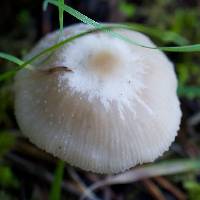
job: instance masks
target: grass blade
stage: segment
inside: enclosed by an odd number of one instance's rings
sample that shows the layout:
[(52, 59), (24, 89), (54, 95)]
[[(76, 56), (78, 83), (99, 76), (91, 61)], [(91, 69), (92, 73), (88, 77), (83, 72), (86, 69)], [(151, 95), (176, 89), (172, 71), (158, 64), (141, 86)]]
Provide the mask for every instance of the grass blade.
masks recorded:
[[(99, 23), (90, 18), (83, 14), (71, 7), (65, 4), (63, 4), (62, 7), (62, 9), (79, 20), (82, 21), (82, 22), (95, 27), (96, 28), (103, 28), (101, 27), (104, 26)], [(45, 0), (44, 2), (46, 6), (49, 2), (50, 3), (58, 7), (59, 5), (57, 1), (53, 0)]]
[(177, 47), (157, 47), (161, 50), (171, 52), (200, 52), (200, 44), (196, 44), (192, 45), (188, 45)]
[(65, 164), (63, 160), (62, 162), (61, 159), (58, 163), (55, 173), (55, 175), (54, 179), (50, 193), (50, 200), (60, 200), (61, 198), (61, 185), (63, 177), (64, 172), (64, 168)]
[[(7, 60), (20, 66), (25, 62), (16, 57), (12, 55), (6, 53), (0, 52), (0, 58)], [(0, 82), (8, 79), (14, 76), (16, 72), (19, 68), (19, 67), (8, 71), (4, 73), (1, 73), (0, 76)]]
[(14, 63), (18, 65), (21, 65), (25, 62), (21, 60), (20, 59), (12, 55), (6, 53), (0, 52), (0, 58), (7, 60)]
[(173, 42), (174, 44), (181, 45), (185, 45), (189, 44), (189, 41), (185, 38), (174, 32), (170, 31), (164, 31), (159, 29), (146, 26), (146, 25), (134, 23), (127, 23), (123, 24), (117, 24), (118, 28), (120, 25), (122, 29), (123, 28), (137, 31), (142, 32), (152, 37), (159, 39), (160, 41), (167, 42)]
[(59, 18), (60, 32), (61, 38), (63, 35), (63, 11), (62, 7), (64, 4), (64, 0), (58, 0), (59, 6)]
[(11, 78), (16, 74), (17, 70), (18, 69), (13, 69), (15, 70), (10, 70), (1, 74), (0, 75), (0, 82), (7, 80)]
[[(26, 67), (28, 64), (32, 64), (31, 63), (47, 53), (51, 52), (65, 44), (66, 44), (73, 41), (74, 40), (84, 36), (91, 33), (98, 31), (104, 31), (102, 30), (109, 32), (107, 31), (111, 31), (111, 29), (119, 28), (130, 29), (130, 26), (128, 26), (121, 24), (117, 24), (113, 25), (105, 25), (100, 28), (93, 28), (75, 35), (68, 38), (51, 46), (50, 47), (45, 49), (37, 54), (38, 55), (33, 56), (33, 57), (22, 64), (21, 67), (22, 68)], [(115, 33), (114, 31), (113, 33)]]
[[(145, 48), (154, 49), (159, 49), (164, 51), (173, 52), (200, 52), (200, 44), (190, 45), (181, 46), (173, 47), (152, 47), (137, 43), (129, 38), (120, 34), (109, 30), (103, 29), (106, 33), (107, 32), (113, 36), (125, 41), (131, 44), (140, 46)], [(98, 29), (100, 29), (104, 26), (103, 25), (84, 15), (71, 7), (64, 4), (63, 6), (62, 4), (62, 9), (71, 15), (83, 22), (89, 25), (93, 26)], [(45, 0), (44, 3), (45, 7), (49, 3), (53, 4), (53, 5), (58, 7), (61, 6), (57, 1), (53, 0)]]
[[(91, 33), (96, 31), (98, 29), (92, 29), (75, 35), (53, 45), (48, 48), (45, 49), (25, 62), (11, 55), (3, 53), (0, 53), (0, 58), (2, 58), (15, 63), (19, 65), (19, 67), (13, 70), (11, 70), (0, 75), (0, 82), (9, 78), (10, 78), (15, 75), (17, 71), (28, 66), (29, 64), (29, 69), (31, 69), (31, 68), (30, 64), (34, 61), (38, 59), (42, 56), (55, 50), (65, 44), (83, 36)], [(109, 27), (102, 27), (107, 29)]]
[(112, 25), (106, 26), (105, 25), (100, 28), (93, 28), (75, 35), (57, 43), (56, 44), (49, 47), (40, 52), (36, 55), (34, 56), (30, 59), (26, 61), (25, 62), (11, 55), (3, 53), (0, 53), (0, 57), (6, 59), (19, 65), (19, 68), (16, 69), (10, 72), (6, 72), (6, 73), (0, 75), (0, 81), (4, 80), (13, 76), (16, 72), (18, 70), (25, 67), (42, 56), (55, 50), (63, 45), (73, 41), (73, 40), (77, 39), (86, 35), (97, 31), (106, 30), (108, 31), (112, 29), (119, 28), (131, 29), (134, 28), (123, 24), (116, 24)]
[[(85, 35), (94, 32), (98, 30), (103, 31), (109, 33), (113, 36), (135, 45), (138, 45), (146, 48), (155, 49), (159, 48), (160, 49), (165, 51), (178, 52), (199, 52), (200, 50), (200, 44), (193, 45), (189, 45), (177, 47), (148, 47), (144, 45), (136, 43), (136, 42), (128, 38), (113, 31), (110, 30), (113, 28), (119, 28), (132, 29), (145, 32), (155, 36), (159, 38), (159, 35), (154, 29), (145, 27), (145, 26), (134, 24), (129, 24), (125, 25), (119, 24), (108, 26), (103, 25), (89, 18), (78, 11), (64, 4), (64, 0), (57, 0), (59, 1), (51, 0), (45, 0), (43, 6), (44, 9), (46, 9), (48, 5), (48, 3), (52, 3), (54, 5), (59, 7), (59, 15), (60, 27), (61, 33), (63, 30), (63, 10), (69, 13), (80, 20), (95, 27), (94, 29), (80, 33), (64, 40), (44, 50), (25, 62), (12, 55), (1, 52), (0, 53), (0, 58), (2, 58), (12, 62), (20, 66), (20, 67), (14, 70), (4, 73), (0, 75), (0, 81), (5, 80), (13, 76), (16, 72), (18, 70), (25, 67), (29, 64), (30, 64), (41, 56), (58, 48), (65, 44)], [(175, 34), (171, 33), (174, 42), (176, 40), (182, 43), (187, 41), (183, 38), (182, 37)], [(168, 34), (167, 32), (166, 35)]]
[[(173, 42), (178, 45), (185, 45), (189, 43), (187, 39), (174, 32), (170, 31), (162, 31), (158, 29), (154, 28), (148, 27), (145, 25), (133, 23), (128, 23), (124, 24), (117, 24), (118, 29), (120, 25), (121, 28), (124, 28), (138, 31), (143, 32), (147, 34), (157, 38), (165, 42)], [(61, 13), (59, 16), (60, 24), (60, 30), (63, 30), (63, 9), (62, 12), (60, 10), (60, 6), (65, 5), (64, 2), (64, 0), (59, 0), (59, 13)], [(46, 10), (49, 2), (49, 0), (45, 0), (43, 5), (43, 9)], [(94, 19), (92, 22), (94, 23)], [(83, 16), (82, 14), (81, 17)], [(74, 9), (73, 11), (75, 11)]]
[(65, 44), (74, 40), (87, 34), (91, 32), (92, 31), (86, 31), (84, 32), (83, 32), (79, 34), (75, 35), (64, 40), (55, 44), (56, 45), (53, 45), (48, 48), (47, 48), (40, 52), (36, 55), (31, 58), (23, 63), (21, 66), (21, 68), (25, 68), (26, 66), (30, 64), (34, 61), (38, 59), (40, 57), (50, 52), (51, 52)]

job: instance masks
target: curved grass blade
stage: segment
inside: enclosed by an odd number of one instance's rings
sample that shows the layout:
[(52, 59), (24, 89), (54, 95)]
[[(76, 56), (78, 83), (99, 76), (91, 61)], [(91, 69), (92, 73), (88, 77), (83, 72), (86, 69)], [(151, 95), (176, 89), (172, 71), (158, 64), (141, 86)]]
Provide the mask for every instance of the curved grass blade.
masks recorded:
[[(25, 62), (16, 57), (12, 55), (6, 53), (0, 52), (0, 58), (7, 60), (20, 66)], [(16, 72), (19, 68), (19, 66), (16, 70), (16, 68), (0, 74), (0, 82), (8, 79), (14, 76)]]
[(166, 42), (173, 42), (174, 44), (181, 45), (185, 45), (189, 44), (189, 41), (185, 38), (174, 32), (170, 31), (164, 31), (159, 29), (146, 26), (146, 25), (134, 23), (125, 23), (123, 24), (118, 24), (117, 23), (118, 29), (120, 25), (122, 29), (123, 28), (137, 31), (142, 32), (148, 35), (158, 39), (161, 41)]
[[(155, 36), (158, 36), (155, 31), (152, 30), (141, 26), (131, 25), (124, 25), (116, 24), (118, 25), (107, 26), (107, 27), (98, 23), (84, 15), (72, 8), (68, 6), (64, 5), (64, 0), (58, 0), (60, 1), (55, 3), (55, 1), (53, 0), (45, 0), (43, 5), (45, 10), (49, 2), (57, 6), (60, 6), (60, 22), (61, 32), (63, 29), (63, 10), (70, 13), (71, 14), (75, 17), (79, 19), (81, 18), (83, 22), (92, 25), (96, 27), (95, 29), (87, 31), (81, 33), (66, 39), (44, 50), (29, 60), (25, 62), (19, 59), (14, 56), (1, 52), (0, 53), (0, 58), (2, 58), (10, 61), (19, 65), (20, 67), (18, 68), (2, 74), (0, 76), (0, 81), (7, 79), (13, 76), (16, 72), (18, 70), (25, 67), (41, 56), (56, 49), (65, 44), (85, 35), (93, 32), (98, 30), (105, 31), (109, 33), (115, 37), (117, 37), (132, 44), (141, 46), (147, 48), (154, 49), (158, 49), (154, 47), (147, 47), (144, 45), (138, 44), (130, 39), (126, 37), (115, 32), (111, 31), (111, 28), (117, 28), (136, 29), (140, 29), (140, 31), (145, 31)], [(177, 47), (157, 47), (165, 51), (182, 52), (196, 52), (200, 51), (200, 44), (195, 44), (197, 45), (192, 45)]]
[[(108, 30), (118, 28), (123, 28), (130, 29), (135, 28), (122, 24), (113, 24), (115, 25), (104, 26), (100, 29), (96, 29), (94, 28), (84, 32), (78, 34), (68, 38), (40, 52), (36, 55), (27, 61), (25, 62), (12, 55), (1, 52), (0, 53), (0, 58), (2, 58), (19, 65), (19, 66), (17, 69), (11, 70), (0, 75), (0, 81), (2, 81), (12, 77), (19, 69), (24, 68), (31, 63), (47, 53), (51, 52), (65, 44), (79, 38), (91, 33), (98, 31), (100, 31), (104, 29)], [(178, 94), (181, 96), (189, 96), (186, 94), (191, 94), (191, 96), (200, 96), (200, 89), (197, 87), (187, 87), (183, 86), (185, 87), (179, 87), (178, 90)]]
[[(113, 36), (125, 41), (131, 44), (140, 46), (145, 48), (154, 49), (159, 49), (164, 51), (173, 52), (200, 52), (200, 44), (191, 45), (187, 45), (178, 47), (152, 47), (141, 44), (138, 43), (134, 41), (127, 37), (113, 31), (112, 31), (105, 29), (103, 30), (106, 32), (107, 32)], [(84, 15), (71, 7), (64, 4), (63, 6), (62, 4), (62, 9), (70, 14), (81, 21), (89, 25), (93, 26), (98, 29), (100, 29), (104, 26), (103, 25)], [(53, 0), (45, 0), (44, 3), (45, 6), (47, 6), (49, 2), (50, 3), (55, 6), (59, 7), (59, 5), (57, 1)]]
[[(85, 15), (84, 15), (78, 11), (69, 6), (65, 4), (63, 4), (62, 7), (62, 9), (71, 15), (83, 22), (87, 24), (95, 27), (96, 28), (102, 28), (103, 24), (102, 26), (101, 24), (97, 22), (92, 19), (91, 19)], [(61, 6), (56, 0), (45, 0), (43, 4), (44, 6), (42, 7), (46, 10), (47, 7), (49, 3), (54, 5), (58, 7)]]
[[(54, 45), (53, 45), (48, 48), (47, 48), (40, 52), (36, 55), (31, 58), (23, 63), (23, 64), (19, 67), (24, 68), (28, 65), (32, 63), (32, 62), (36, 60), (40, 57), (55, 50), (60, 47), (63, 46), (63, 45), (73, 41), (74, 40), (84, 36), (88, 34), (93, 33), (97, 31), (103, 30), (107, 30), (108, 31), (113, 28), (117, 28), (116, 25), (114, 27), (110, 26), (112, 25), (106, 26), (105, 25), (100, 28), (93, 28), (86, 31), (84, 31), (80, 33), (70, 37), (59, 42)], [(120, 25), (119, 29), (121, 27)]]
[[(119, 27), (138, 31), (143, 32), (149, 35), (157, 38), (165, 42), (173, 42), (178, 45), (185, 45), (189, 43), (189, 41), (185, 38), (174, 32), (170, 31), (162, 31), (158, 29), (149, 27), (145, 25), (133, 23), (126, 23), (124, 24), (119, 24), (115, 25), (119, 28)], [(63, 28), (63, 12), (60, 11), (60, 5), (64, 5), (64, 0), (63, 2), (59, 2), (59, 13), (60, 29), (62, 32)], [(45, 10), (46, 10), (48, 5), (48, 1), (44, 1), (43, 8)], [(61, 1), (63, 0), (58, 0)]]
[[(104, 31), (111, 32), (111, 29), (119, 28), (130, 29), (130, 27), (122, 24), (117, 24), (113, 25), (104, 25), (100, 28), (93, 28), (75, 35), (68, 38), (62, 41), (57, 43), (57, 44), (50, 46), (52, 47), (47, 48), (36, 55), (27, 61), (22, 64), (21, 67), (22, 68), (26, 67), (28, 64), (32, 64), (31, 63), (47, 53), (51, 52), (56, 49), (62, 46), (63, 45), (73, 41), (74, 40), (84, 36), (91, 33), (98, 31)], [(125, 40), (130, 40), (129, 38), (125, 37)], [(149, 47), (147, 48), (155, 49), (157, 48)], [(112, 31), (112, 33), (116, 33), (114, 32)]]
[[(178, 45), (185, 45), (189, 43), (187, 39), (174, 32), (170, 31), (162, 31), (158, 29), (148, 27), (141, 24), (131, 23), (128, 23), (124, 24), (117, 24), (117, 26), (123, 28), (140, 31), (150, 35), (158, 38), (166, 42), (173, 42)], [(49, 2), (49, 0), (45, 0), (43, 5), (43, 9), (46, 10)], [(60, 28), (62, 31), (63, 27), (63, 22), (62, 17), (60, 17)], [(59, 2), (59, 8), (60, 10), (60, 6), (65, 5), (64, 2)], [(98, 26), (100, 24), (92, 20), (92, 24), (93, 23)], [(86, 16), (78, 12), (79, 13), (79, 17), (81, 17)], [(75, 9), (73, 10), (71, 10), (70, 14), (72, 14)], [(86, 21), (82, 21), (84, 22), (88, 24)], [(74, 14), (73, 16), (77, 18)], [(61, 1), (63, 1), (62, 0), (58, 0)]]
[(188, 45), (177, 47), (157, 47), (161, 50), (171, 52), (200, 52), (200, 44), (196, 44), (192, 45)]
[(6, 53), (0, 52), (0, 58), (7, 60), (14, 63), (18, 65), (21, 65), (25, 62), (21, 60), (20, 59), (12, 55)]
[(55, 50), (60, 47), (63, 46), (63, 45), (73, 41), (74, 40), (84, 36), (88, 34), (103, 30), (108, 32), (111, 30), (109, 29), (117, 28), (121, 28), (121, 25), (117, 26), (118, 25), (111, 26), (113, 25), (106, 26), (104, 25), (100, 28), (93, 28), (88, 30), (75, 35), (63, 40), (59, 42), (54, 45), (53, 45), (48, 48), (47, 48), (40, 52), (36, 55), (31, 58), (23, 63), (21, 66), (21, 68), (25, 68), (28, 64), (30, 64), (34, 61), (38, 59), (40, 57)]
[[(15, 63), (19, 65), (19, 67), (13, 70), (11, 70), (0, 75), (0, 82), (10, 78), (15, 75), (17, 71), (28, 66), (29, 65), (29, 67), (27, 68), (31, 69), (31, 66), (28, 64), (30, 64), (34, 61), (38, 59), (40, 57), (50, 52), (51, 52), (65, 44), (74, 40), (78, 38), (93, 32), (97, 31), (97, 29), (93, 29), (86, 31), (68, 38), (51, 46), (52, 47), (47, 48), (40, 52), (36, 55), (34, 56), (30, 59), (26, 61), (25, 62), (11, 55), (4, 53), (0, 53), (0, 58), (2, 58)], [(110, 27), (102, 27), (107, 29)]]
[(56, 43), (57, 44), (50, 46), (52, 47), (47, 48), (40, 52), (36, 55), (34, 56), (30, 59), (24, 62), (21, 66), (21, 68), (23, 68), (27, 66), (27, 65), (32, 63), (32, 62), (36, 60), (40, 57), (46, 54), (47, 53), (51, 52), (56, 49), (67, 43), (72, 41), (78, 38), (90, 33), (92, 31), (86, 31), (81, 33), (68, 38), (60, 42)]

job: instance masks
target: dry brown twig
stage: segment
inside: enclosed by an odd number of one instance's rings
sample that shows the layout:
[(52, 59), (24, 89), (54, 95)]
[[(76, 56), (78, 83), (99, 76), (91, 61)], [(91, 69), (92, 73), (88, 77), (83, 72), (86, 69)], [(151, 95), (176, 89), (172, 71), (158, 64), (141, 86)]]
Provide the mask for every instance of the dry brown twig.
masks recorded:
[(155, 177), (154, 179), (161, 187), (165, 189), (171, 193), (175, 196), (177, 200), (186, 200), (187, 198), (185, 194), (177, 187), (165, 178), (161, 176), (157, 176), (159, 177)]
[(166, 200), (164, 196), (161, 191), (160, 191), (158, 187), (154, 182), (149, 179), (145, 179), (142, 181), (144, 185), (149, 192), (152, 197), (154, 197), (155, 200)]

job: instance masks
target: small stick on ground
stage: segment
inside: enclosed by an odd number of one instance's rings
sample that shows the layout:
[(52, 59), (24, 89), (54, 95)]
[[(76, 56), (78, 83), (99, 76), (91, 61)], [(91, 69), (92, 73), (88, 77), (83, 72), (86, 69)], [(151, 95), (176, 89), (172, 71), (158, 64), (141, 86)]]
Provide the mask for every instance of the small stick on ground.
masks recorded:
[(143, 182), (144, 185), (149, 192), (152, 197), (154, 197), (155, 200), (166, 200), (164, 196), (157, 186), (156, 185), (154, 182), (149, 179), (144, 179)]
[(157, 177), (155, 177), (154, 180), (162, 187), (171, 193), (175, 196), (177, 200), (186, 200), (187, 198), (185, 194), (181, 191), (173, 184), (163, 177), (159, 176)]

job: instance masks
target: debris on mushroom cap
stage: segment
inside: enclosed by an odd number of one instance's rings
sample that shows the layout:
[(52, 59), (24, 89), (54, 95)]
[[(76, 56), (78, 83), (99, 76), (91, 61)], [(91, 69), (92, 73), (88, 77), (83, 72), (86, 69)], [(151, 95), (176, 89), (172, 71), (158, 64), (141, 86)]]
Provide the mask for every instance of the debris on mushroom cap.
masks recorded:
[[(43, 57), (34, 63), (34, 70), (23, 69), (18, 72), (15, 79), (15, 107), (17, 120), (24, 135), (28, 137), (37, 146), (77, 167), (99, 173), (117, 173), (141, 163), (153, 161), (167, 150), (177, 134), (179, 127), (181, 115), (180, 107), (176, 92), (177, 82), (173, 65), (161, 51), (148, 49), (126, 43), (103, 32), (95, 32), (75, 40), (63, 46), (52, 53)], [(28, 55), (26, 59), (30, 58), (44, 49), (58, 42), (58, 31), (44, 37)], [(115, 31), (124, 35), (139, 43), (149, 46), (155, 46), (148, 37), (138, 32), (120, 29)], [(90, 28), (88, 25), (78, 24), (64, 29), (64, 37), (66, 38)]]

